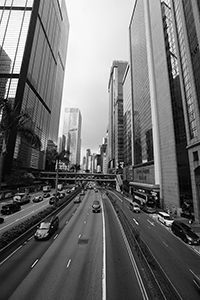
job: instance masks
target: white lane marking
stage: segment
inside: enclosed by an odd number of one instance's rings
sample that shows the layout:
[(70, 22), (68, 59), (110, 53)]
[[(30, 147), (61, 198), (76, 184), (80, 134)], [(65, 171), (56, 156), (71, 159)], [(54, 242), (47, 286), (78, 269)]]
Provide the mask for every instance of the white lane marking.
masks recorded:
[(54, 241), (58, 236), (58, 234), (56, 234), (54, 238)]
[(31, 269), (32, 268), (36, 265), (39, 260), (40, 259), (36, 259), (35, 262), (31, 265)]
[(21, 244), (17, 249), (13, 251), (10, 255), (3, 260), (0, 264), (1, 265), (6, 261), (19, 250), (23, 247), (22, 246)]
[(71, 259), (69, 259), (69, 260), (66, 267), (69, 268), (71, 261)]
[(133, 222), (134, 221), (136, 225), (140, 225), (139, 224), (136, 219), (133, 218)]
[(163, 241), (163, 244), (167, 247), (169, 246)]
[(148, 222), (153, 226), (155, 226), (154, 222), (151, 222), (148, 218), (147, 221)]
[(102, 275), (102, 300), (106, 300), (106, 243), (105, 226), (105, 219), (103, 203), (102, 201), (102, 213), (103, 229), (103, 258)]

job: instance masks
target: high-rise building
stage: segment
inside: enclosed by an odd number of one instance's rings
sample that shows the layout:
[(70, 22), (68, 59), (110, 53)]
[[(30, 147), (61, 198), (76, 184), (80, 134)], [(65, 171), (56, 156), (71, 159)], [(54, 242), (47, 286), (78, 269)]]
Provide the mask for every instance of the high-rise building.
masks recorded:
[(108, 136), (108, 149), (107, 153), (108, 161), (108, 168), (110, 171), (114, 171), (118, 168), (119, 164), (124, 161), (123, 151), (124, 153), (123, 144), (123, 95), (122, 82), (125, 71), (128, 63), (124, 61), (114, 61), (111, 68), (109, 82), (108, 86), (109, 98), (109, 113)]
[(128, 180), (129, 181), (133, 180), (132, 171), (132, 166), (134, 162), (133, 152), (133, 106), (132, 95), (131, 74), (130, 65), (128, 64), (125, 72), (124, 75), (122, 83), (123, 85), (123, 118), (124, 146), (124, 161), (123, 176), (124, 180)]
[(26, 144), (15, 132), (8, 140), (8, 151), (6, 156), (5, 165), (8, 172), (12, 169), (17, 168), (44, 169), (45, 165), (45, 157), (48, 139), (57, 144), (63, 81), (64, 76), (66, 56), (69, 26), (65, 1), (43, 0), (22, 0), (4, 1), (0, 0), (0, 17), (1, 19), (0, 30), (0, 95), (6, 100), (11, 101), (16, 109), (16, 113), (26, 112), (30, 115), (32, 120), (30, 125), (35, 132), (40, 138), (42, 143), (42, 147), (41, 151), (35, 149)]
[(77, 108), (65, 108), (64, 112), (63, 125), (63, 133), (67, 138), (66, 144), (67, 146), (66, 150), (70, 150), (70, 165), (80, 165), (81, 145), (81, 135), (82, 117), (79, 109)]
[(160, 205), (164, 208), (179, 212), (186, 201), (190, 206), (190, 212), (194, 211), (195, 220), (200, 222), (200, 196), (199, 192), (200, 164), (199, 158), (200, 152), (200, 118), (199, 107), (200, 87), (200, 52), (199, 48), (200, 38), (200, 6), (199, 1), (183, 0), (141, 0), (134, 2), (133, 12), (129, 28), (130, 34), (130, 58), (133, 102), (133, 137), (134, 141), (133, 152), (133, 181), (131, 182), (132, 192), (136, 191), (148, 195), (160, 196)]

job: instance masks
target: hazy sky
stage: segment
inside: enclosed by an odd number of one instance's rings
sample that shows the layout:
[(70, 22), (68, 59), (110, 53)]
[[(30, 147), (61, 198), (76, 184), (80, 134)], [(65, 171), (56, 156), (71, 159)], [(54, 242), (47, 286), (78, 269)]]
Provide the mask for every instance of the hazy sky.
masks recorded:
[(65, 0), (67, 8), (70, 26), (65, 78), (62, 105), (62, 112), (65, 107), (72, 107), (80, 109), (82, 116), (82, 147), (81, 162), (87, 148), (91, 149), (92, 153), (96, 153), (100, 144), (102, 144), (106, 131), (108, 123), (108, 84), (111, 65), (114, 60), (129, 60), (129, 53), (128, 30), (133, 7), (134, 0)]

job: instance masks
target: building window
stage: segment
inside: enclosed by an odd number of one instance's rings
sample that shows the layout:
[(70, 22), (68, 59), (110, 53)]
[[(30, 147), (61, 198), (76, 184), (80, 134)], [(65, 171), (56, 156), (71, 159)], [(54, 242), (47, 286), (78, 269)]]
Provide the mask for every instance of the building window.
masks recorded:
[(193, 161), (199, 161), (198, 152), (199, 151), (195, 151), (194, 153), (193, 151)]

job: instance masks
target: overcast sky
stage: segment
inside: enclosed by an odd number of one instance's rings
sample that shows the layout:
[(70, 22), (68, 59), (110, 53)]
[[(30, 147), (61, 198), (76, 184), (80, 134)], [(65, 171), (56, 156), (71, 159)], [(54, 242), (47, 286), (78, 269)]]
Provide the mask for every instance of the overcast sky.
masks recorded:
[(105, 136), (108, 123), (108, 84), (111, 65), (114, 60), (129, 60), (129, 51), (128, 30), (133, 7), (134, 0), (65, 0), (67, 8), (70, 26), (65, 78), (63, 93), (62, 108), (62, 113), (65, 107), (72, 107), (80, 109), (82, 117), (82, 147), (81, 162), (87, 148), (91, 149), (92, 153), (96, 153)]

